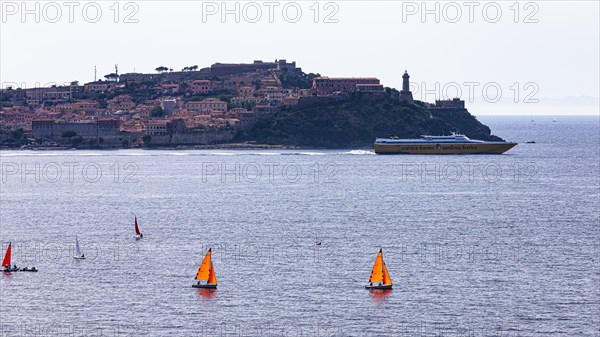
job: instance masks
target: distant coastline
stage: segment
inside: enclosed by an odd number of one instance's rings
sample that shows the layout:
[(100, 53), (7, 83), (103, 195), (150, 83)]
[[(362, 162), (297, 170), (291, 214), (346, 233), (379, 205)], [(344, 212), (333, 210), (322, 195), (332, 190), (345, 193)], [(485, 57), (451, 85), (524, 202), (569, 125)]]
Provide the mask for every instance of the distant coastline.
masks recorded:
[(292, 61), (276, 60), (272, 62), (255, 61), (251, 63), (231, 64), (216, 63), (209, 67), (187, 66), (180, 71), (164, 66), (156, 67), (156, 74), (134, 73), (119, 74), (118, 69), (99, 80), (81, 85), (75, 80), (68, 85), (39, 88), (8, 88), (0, 90), (0, 148), (34, 149), (59, 148), (103, 149), (122, 148), (207, 148), (362, 148), (371, 146), (377, 137), (416, 137), (423, 134), (442, 135), (458, 132), (474, 139), (499, 140), (488, 128), (471, 115), (460, 98), (436, 100), (434, 104), (413, 99), (408, 72), (404, 71), (401, 90), (384, 86), (377, 77), (329, 77), (314, 73), (306, 73)]

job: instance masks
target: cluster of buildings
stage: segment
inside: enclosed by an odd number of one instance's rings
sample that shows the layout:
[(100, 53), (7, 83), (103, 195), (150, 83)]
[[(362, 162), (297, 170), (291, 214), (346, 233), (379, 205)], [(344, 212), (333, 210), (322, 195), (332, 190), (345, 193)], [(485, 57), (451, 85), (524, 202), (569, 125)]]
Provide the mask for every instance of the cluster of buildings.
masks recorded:
[[(323, 98), (344, 96), (356, 92), (375, 95), (386, 95), (386, 89), (377, 78), (340, 78), (313, 76), (312, 87), (299, 88), (282, 83), (282, 73), (300, 78), (307, 76), (294, 62), (288, 63), (285, 59), (272, 62), (255, 61), (248, 64), (217, 64), (195, 71), (167, 72), (152, 74), (129, 73), (121, 75), (112, 80), (91, 82), (80, 86), (78, 82), (63, 86), (23, 89), (8, 88), (0, 91), (0, 131), (22, 130), (36, 140), (58, 142), (70, 142), (74, 139), (96, 145), (115, 146), (145, 142), (156, 144), (206, 144), (231, 140), (239, 132), (248, 131), (261, 119), (271, 116), (284, 106), (293, 106)], [(408, 83), (409, 77), (405, 71), (402, 91), (390, 90), (399, 101), (413, 102)], [(439, 107), (464, 106), (464, 101), (437, 101)]]

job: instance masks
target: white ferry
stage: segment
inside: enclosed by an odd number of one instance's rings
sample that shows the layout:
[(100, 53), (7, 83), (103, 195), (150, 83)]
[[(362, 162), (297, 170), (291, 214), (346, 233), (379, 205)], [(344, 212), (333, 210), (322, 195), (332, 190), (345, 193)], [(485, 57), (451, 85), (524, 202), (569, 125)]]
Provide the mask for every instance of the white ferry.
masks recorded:
[(473, 140), (464, 135), (458, 134), (454, 134), (450, 136), (436, 136), (424, 135), (419, 139), (380, 138), (377, 138), (374, 145), (375, 153), (380, 154), (502, 154), (518, 144), (516, 143), (493, 141), (489, 141)]

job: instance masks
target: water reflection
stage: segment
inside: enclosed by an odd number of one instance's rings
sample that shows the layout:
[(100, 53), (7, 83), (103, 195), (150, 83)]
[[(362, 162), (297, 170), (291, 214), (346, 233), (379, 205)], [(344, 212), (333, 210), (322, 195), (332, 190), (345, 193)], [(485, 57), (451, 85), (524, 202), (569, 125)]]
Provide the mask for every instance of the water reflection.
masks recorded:
[(383, 290), (379, 289), (375, 289), (370, 291), (370, 295), (372, 299), (373, 300), (377, 302), (382, 302), (386, 300), (391, 295), (392, 291), (392, 289), (385, 289)]
[(202, 299), (205, 300), (212, 299), (216, 294), (217, 289), (210, 289), (202, 288), (198, 288), (197, 291), (198, 296)]

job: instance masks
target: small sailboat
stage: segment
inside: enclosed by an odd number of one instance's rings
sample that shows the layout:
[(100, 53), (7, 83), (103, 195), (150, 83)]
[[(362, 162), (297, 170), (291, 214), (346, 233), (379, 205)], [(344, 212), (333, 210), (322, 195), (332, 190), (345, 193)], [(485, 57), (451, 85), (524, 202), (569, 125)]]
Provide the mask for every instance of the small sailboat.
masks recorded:
[(7, 249), (2, 263), (2, 267), (4, 272), (10, 272), (19, 271), (19, 268), (15, 265), (14, 264), (11, 268), (11, 249), (12, 243), (11, 245), (10, 241)]
[(137, 218), (136, 216), (134, 220), (135, 230), (135, 239), (138, 240), (144, 237), (140, 230), (138, 224)]
[(86, 259), (86, 258), (81, 249), (79, 244), (77, 236), (76, 235), (76, 239), (75, 252), (74, 259)]
[(380, 249), (375, 261), (371, 274), (369, 281), (369, 284), (364, 287), (367, 289), (392, 289), (392, 281), (390, 277), (385, 263), (383, 260), (382, 249)]
[(216, 289), (217, 287), (217, 282), (215, 273), (214, 266), (211, 260), (211, 249), (210, 247), (202, 262), (195, 277), (196, 283), (191, 286), (197, 288), (201, 288)]

